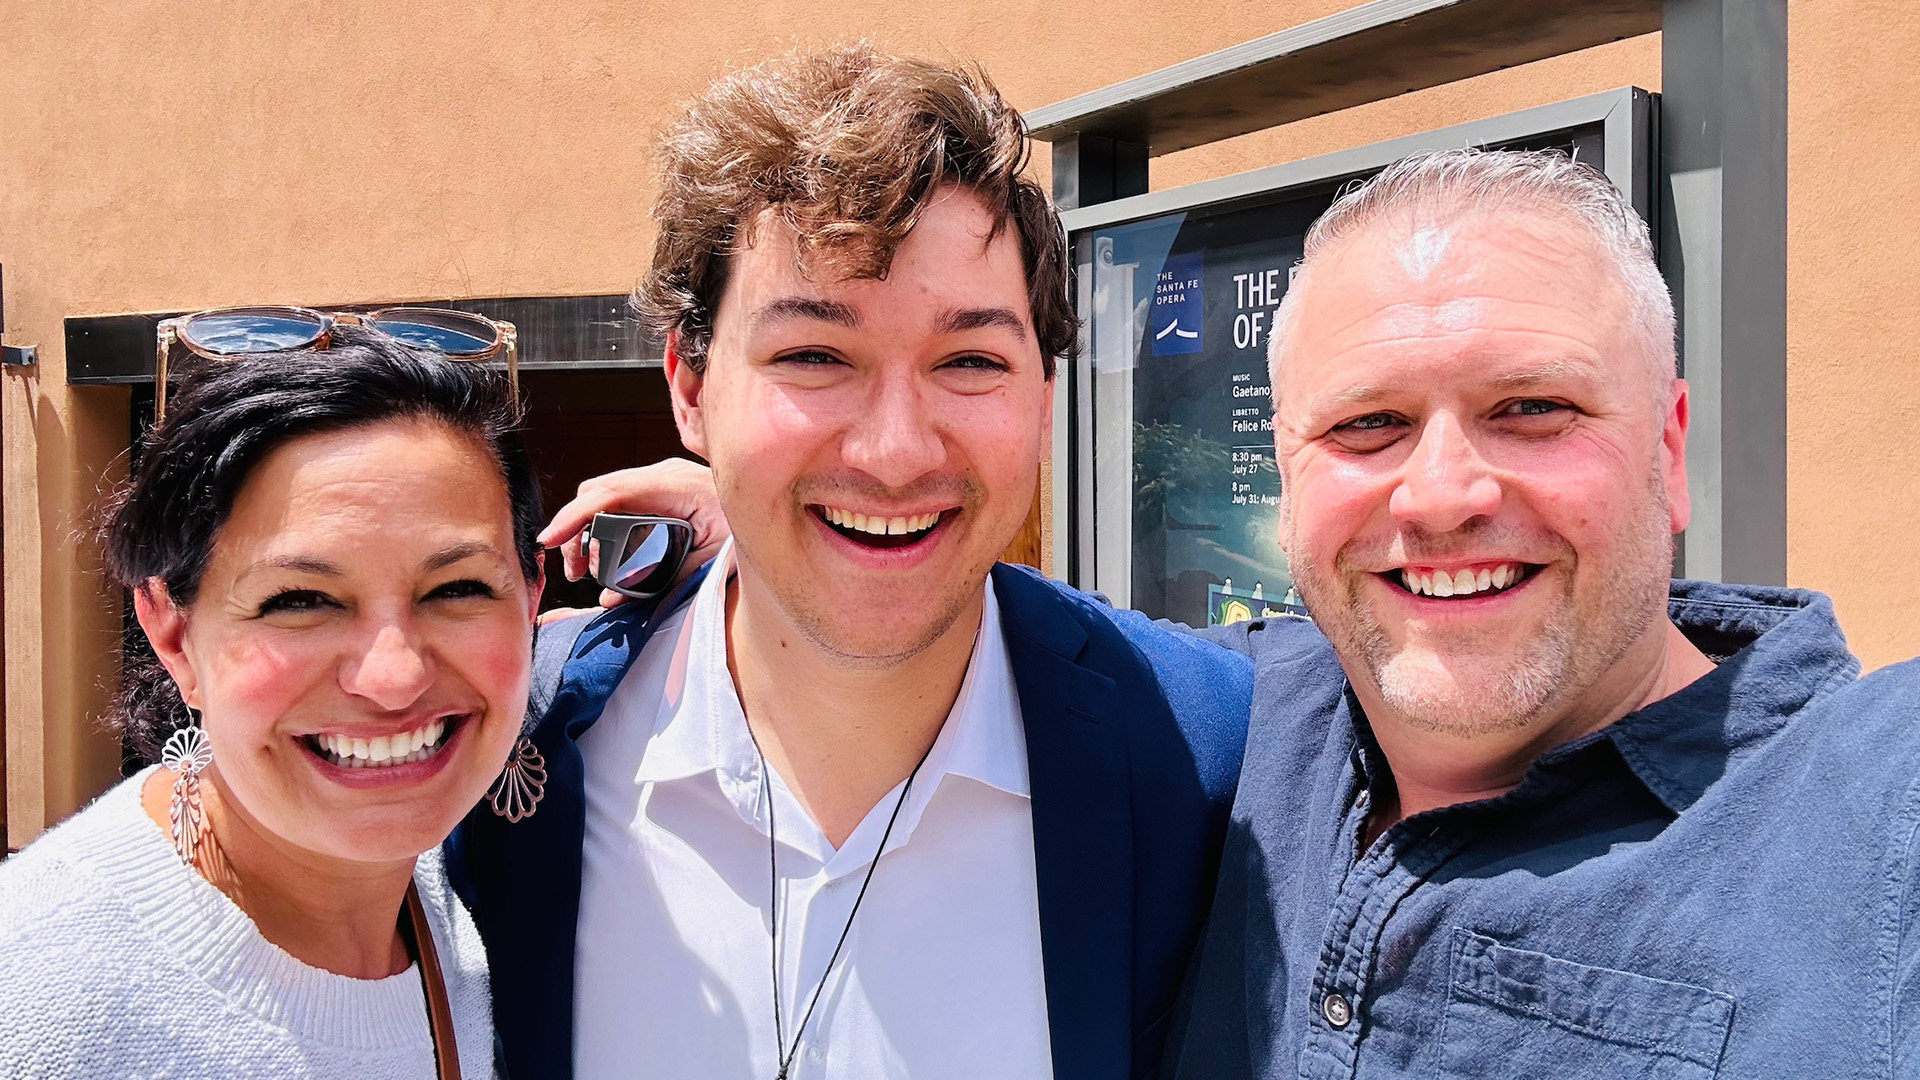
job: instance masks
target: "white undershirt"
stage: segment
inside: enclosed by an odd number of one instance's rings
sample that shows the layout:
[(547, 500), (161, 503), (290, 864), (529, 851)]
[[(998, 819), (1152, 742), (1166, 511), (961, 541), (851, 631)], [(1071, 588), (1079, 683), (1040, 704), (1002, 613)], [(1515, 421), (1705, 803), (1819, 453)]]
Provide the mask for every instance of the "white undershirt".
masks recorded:
[[(760, 766), (726, 662), (725, 597), (733, 559), (729, 544), (691, 604), (664, 621), (582, 740), (587, 803), (581, 904), (576, 941), (575, 1074), (582, 1079), (640, 1076), (767, 1080), (777, 1073), (772, 996), (768, 839)], [(1052, 1075), (1039, 927), (1024, 730), (990, 580), (981, 625), (958, 697), (908, 797), (790, 1071), (791, 1079), (909, 1077), (919, 1080), (1045, 1080)], [(770, 778), (779, 843), (783, 1010), (789, 1041), (839, 937), (900, 792), (885, 795), (836, 852), (777, 773)]]

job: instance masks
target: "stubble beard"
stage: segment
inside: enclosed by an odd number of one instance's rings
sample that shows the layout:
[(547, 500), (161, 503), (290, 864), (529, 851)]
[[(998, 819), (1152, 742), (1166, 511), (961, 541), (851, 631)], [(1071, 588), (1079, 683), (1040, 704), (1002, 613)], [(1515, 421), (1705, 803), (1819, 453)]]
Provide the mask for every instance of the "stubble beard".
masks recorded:
[[(830, 657), (842, 667), (859, 670), (886, 670), (906, 663), (924, 652), (951, 630), (967, 607), (973, 593), (983, 587), (983, 580), (974, 580), (971, 588), (946, 589), (931, 620), (920, 625), (920, 632), (897, 642), (880, 643), (857, 639), (816, 606), (812, 598), (797, 590), (774, 589), (776, 597), (792, 623), (813, 647)], [(902, 602), (915, 603), (913, 598), (902, 598)]]
[[(842, 667), (854, 670), (885, 670), (904, 664), (928, 650), (951, 630), (983, 587), (992, 560), (941, 585), (935, 595), (920, 594), (877, 598), (868, 606), (877, 610), (927, 610), (932, 617), (918, 624), (894, 628), (901, 632), (889, 638), (861, 634), (862, 627), (848, 627), (844, 618), (836, 617), (826, 599), (802, 583), (759, 574), (790, 623), (810, 645)], [(889, 493), (861, 477), (823, 485), (811, 478), (795, 482), (791, 494), (796, 513), (811, 516), (806, 505), (832, 501), (822, 493), (836, 491), (857, 495)], [(978, 483), (969, 477), (942, 477), (925, 486), (952, 492), (964, 518), (975, 516), (982, 500)], [(764, 566), (752, 559), (750, 539), (735, 534), (735, 542), (741, 557)]]
[[(1565, 574), (1546, 620), (1509, 658), (1493, 653), (1508, 636), (1498, 632), (1482, 643), (1466, 639), (1437, 643), (1433, 650), (1396, 644), (1364, 599), (1363, 584), (1373, 574), (1351, 567), (1357, 554), (1350, 545), (1336, 554), (1332, 573), (1305, 556), (1293, 560), (1294, 580), (1316, 621), (1350, 669), (1356, 661), (1394, 719), (1416, 730), (1468, 739), (1549, 725), (1593, 686), (1663, 617), (1673, 549), (1665, 490), (1656, 471), (1646, 496), (1614, 538), (1621, 557), (1610, 567), (1595, 567), (1589, 588), (1580, 589), (1577, 558), (1568, 548)], [(1470, 531), (1428, 545), (1412, 544), (1414, 551), (1459, 547)], [(1443, 674), (1434, 672), (1430, 657), (1468, 659)], [(1307, 554), (1296, 541), (1292, 550)]]

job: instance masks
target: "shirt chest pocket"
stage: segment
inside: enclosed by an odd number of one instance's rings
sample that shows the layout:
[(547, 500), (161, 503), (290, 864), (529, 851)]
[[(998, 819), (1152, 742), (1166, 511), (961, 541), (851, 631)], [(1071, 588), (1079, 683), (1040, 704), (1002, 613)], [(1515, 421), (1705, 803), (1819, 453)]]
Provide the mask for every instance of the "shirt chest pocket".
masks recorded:
[(1567, 961), (1543, 953), (1511, 948), (1464, 929), (1454, 930), (1450, 979), (1442, 1039), (1443, 1075), (1484, 1080), (1540, 1076), (1607, 1077), (1611, 1080), (1713, 1080), (1724, 1048), (1735, 1005), (1731, 996), (1701, 987)]

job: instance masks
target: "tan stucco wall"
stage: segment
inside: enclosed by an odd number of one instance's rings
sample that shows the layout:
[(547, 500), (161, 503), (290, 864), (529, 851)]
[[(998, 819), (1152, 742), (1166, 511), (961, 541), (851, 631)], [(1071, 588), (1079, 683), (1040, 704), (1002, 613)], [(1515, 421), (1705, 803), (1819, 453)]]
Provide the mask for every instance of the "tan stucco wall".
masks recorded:
[(1793, 0), (1790, 10), (1788, 365), (1788, 521), (1790, 582), (1832, 593), (1851, 644), (1870, 668), (1920, 654), (1920, 377), (1920, 184), (1920, 74), (1912, 59), (1920, 49), (1920, 5), (1907, 0)]
[[(118, 613), (76, 540), (127, 430), (123, 391), (66, 388), (61, 320), (77, 315), (260, 302), (348, 302), (442, 296), (619, 292), (631, 286), (647, 250), (648, 138), (676, 103), (724, 68), (787, 46), (866, 34), (891, 48), (982, 61), (1017, 105), (1034, 107), (1350, 6), (1350, 0), (1234, 0), (1169, 11), (1161, 0), (1116, 0), (1100, 7), (963, 0), (944, 5), (788, 0), (732, 5), (588, 2), (463, 4), (339, 0), (333, 4), (139, 3), (100, 8), (20, 3), (0, 10), (0, 263), (6, 267), (8, 342), (40, 345), (41, 368), (4, 376), (6, 739), (10, 844), (20, 844), (112, 780), (118, 758), (112, 739), (92, 729), (112, 673)], [(1898, 230), (1887, 228), (1884, 207), (1902, 204), (1889, 155), (1913, 155), (1898, 139), (1913, 119), (1889, 106), (1914, 38), (1904, 0), (1798, 0), (1795, 9), (1795, 304), (1822, 308), (1794, 319), (1794, 475), (1827, 488), (1794, 496), (1794, 577), (1837, 591), (1857, 640), (1876, 663), (1920, 647), (1898, 612), (1920, 600), (1920, 568), (1899, 567), (1897, 533), (1864, 520), (1920, 493), (1920, 454), (1895, 430), (1898, 393), (1911, 421), (1915, 390), (1897, 380), (1896, 316), (1914, 311)], [(1642, 38), (1156, 160), (1154, 185), (1167, 186), (1628, 84), (1658, 89), (1658, 38)], [(1901, 461), (1847, 483), (1870, 462), (1825, 435), (1863, 432), (1895, 444)], [(1821, 132), (1868, 157), (1853, 166), (1806, 149)], [(1847, 384), (1812, 386), (1806, 373), (1825, 364)], [(1852, 86), (1864, 79), (1872, 109), (1854, 111)], [(1816, 212), (1826, 224), (1817, 241), (1801, 236)], [(1848, 201), (1863, 181), (1874, 198)], [(1821, 438), (1801, 435), (1810, 416)]]

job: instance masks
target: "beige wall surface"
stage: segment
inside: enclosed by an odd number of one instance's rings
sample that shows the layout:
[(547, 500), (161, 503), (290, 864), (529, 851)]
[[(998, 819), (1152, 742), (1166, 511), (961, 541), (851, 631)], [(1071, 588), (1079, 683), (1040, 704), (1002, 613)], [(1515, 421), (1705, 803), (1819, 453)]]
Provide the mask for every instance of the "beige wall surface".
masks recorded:
[[(21, 3), (0, 8), (0, 263), (6, 267), (8, 342), (41, 346), (41, 368), (0, 380), (5, 457), (5, 720), (9, 842), (17, 846), (112, 781), (116, 743), (96, 727), (112, 677), (119, 614), (80, 537), (127, 438), (125, 391), (66, 387), (61, 321), (69, 316), (266, 302), (327, 303), (455, 296), (609, 293), (630, 288), (648, 251), (649, 139), (676, 104), (724, 69), (788, 47), (864, 35), (889, 48), (982, 62), (1019, 107), (1038, 106), (1351, 6), (1351, 0), (1221, 0), (1170, 18), (1158, 0), (1115, 0), (1098, 9), (1028, 0), (917, 5), (839, 0), (768, 0), (747, 5), (584, 2), (130, 2), (102, 7)], [(1795, 5), (1794, 303), (1821, 309), (1794, 317), (1794, 579), (1834, 590), (1857, 640), (1876, 663), (1920, 647), (1898, 612), (1920, 600), (1920, 567), (1899, 559), (1901, 530), (1868, 517), (1905, 502), (1901, 523), (1920, 515), (1920, 454), (1894, 425), (1913, 418), (1915, 389), (1899, 380), (1898, 319), (1914, 309), (1886, 206), (1915, 207), (1894, 185), (1912, 118), (1888, 100), (1913, 84), (1901, 55), (1916, 45), (1906, 0), (1799, 0)], [(1157, 159), (1153, 184), (1164, 187), (1624, 85), (1658, 89), (1658, 38), (1649, 36)], [(1842, 438), (1865, 431), (1899, 460), (1875, 463)], [(1835, 140), (1862, 159), (1847, 163), (1817, 147)]]
[(1788, 302), (1788, 525), (1790, 582), (1831, 593), (1851, 645), (1870, 668), (1920, 654), (1920, 377), (1920, 184), (1920, 73), (1912, 59), (1920, 49), (1920, 5), (1908, 0), (1794, 0), (1790, 7)]

